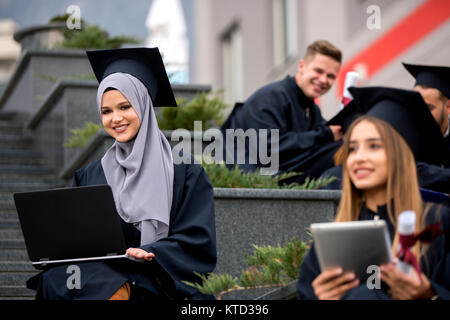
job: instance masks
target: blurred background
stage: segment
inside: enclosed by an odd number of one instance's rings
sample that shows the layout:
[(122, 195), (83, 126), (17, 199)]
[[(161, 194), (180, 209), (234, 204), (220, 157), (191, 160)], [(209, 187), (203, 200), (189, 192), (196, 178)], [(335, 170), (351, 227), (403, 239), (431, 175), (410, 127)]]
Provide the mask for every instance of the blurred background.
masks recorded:
[(376, 85), (411, 88), (414, 82), (400, 62), (440, 65), (450, 65), (450, 1), (446, 0), (224, 0), (95, 0), (0, 0), (0, 91), (5, 86), (23, 52), (28, 44), (23, 39), (24, 31), (42, 29), (53, 17), (67, 13), (78, 15), (89, 26), (97, 26), (108, 33), (109, 37), (126, 36), (135, 38), (134, 43), (121, 46), (158, 46), (163, 54), (164, 62), (173, 83), (210, 85), (213, 91), (222, 90), (223, 99), (232, 106), (235, 102), (243, 101), (261, 86), (295, 73), (299, 60), (303, 55), (308, 44), (317, 39), (327, 39), (342, 50), (344, 59), (339, 77), (334, 87), (317, 102), (321, 105), (324, 117), (328, 119), (339, 111), (345, 75), (347, 71), (357, 71), (360, 75), (359, 85)]

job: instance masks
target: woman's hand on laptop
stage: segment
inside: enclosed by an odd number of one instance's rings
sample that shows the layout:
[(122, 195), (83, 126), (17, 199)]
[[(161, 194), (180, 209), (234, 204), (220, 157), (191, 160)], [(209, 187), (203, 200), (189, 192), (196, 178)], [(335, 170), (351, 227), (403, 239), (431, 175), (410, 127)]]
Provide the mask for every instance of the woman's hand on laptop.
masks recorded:
[(139, 248), (129, 248), (128, 250), (127, 248), (126, 254), (135, 258), (139, 259), (143, 259), (147, 261), (151, 261), (154, 257), (155, 255), (152, 253), (151, 253)]
[(355, 277), (355, 273), (343, 273), (343, 271), (340, 267), (327, 270), (323, 271), (312, 283), (315, 295), (317, 296), (319, 300), (338, 300), (343, 296), (350, 290), (358, 286), (359, 284), (359, 279)]

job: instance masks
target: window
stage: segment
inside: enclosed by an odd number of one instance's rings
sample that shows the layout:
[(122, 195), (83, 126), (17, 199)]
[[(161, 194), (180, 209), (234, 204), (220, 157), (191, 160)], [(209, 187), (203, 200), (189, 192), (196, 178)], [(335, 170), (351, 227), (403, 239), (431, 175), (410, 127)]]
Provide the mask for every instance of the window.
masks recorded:
[(224, 100), (228, 103), (233, 104), (239, 101), (243, 98), (243, 52), (242, 33), (238, 25), (235, 24), (226, 32), (222, 38), (223, 64), (224, 86), (225, 91), (224, 94)]
[(273, 25), (274, 47), (274, 64), (276, 65), (283, 64), (288, 58), (297, 55), (297, 5), (296, 0), (273, 0)]

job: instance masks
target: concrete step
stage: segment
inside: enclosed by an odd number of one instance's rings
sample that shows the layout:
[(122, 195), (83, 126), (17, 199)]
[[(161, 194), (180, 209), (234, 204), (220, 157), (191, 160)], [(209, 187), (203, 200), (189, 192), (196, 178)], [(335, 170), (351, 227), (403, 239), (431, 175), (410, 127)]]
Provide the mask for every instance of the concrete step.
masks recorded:
[(0, 250), (0, 261), (14, 261), (21, 262), (19, 261), (25, 262), (29, 261), (28, 255), (26, 250), (24, 249), (19, 249), (15, 248), (13, 249), (6, 249)]
[(8, 228), (16, 229), (20, 229), (20, 223), (18, 219), (19, 218), (13, 219), (4, 219), (0, 218), (0, 227), (1, 229)]
[(31, 262), (27, 261), (0, 261), (0, 273), (3, 272), (34, 272), (32, 273), (38, 272), (38, 270), (32, 266)]
[(41, 154), (37, 152), (33, 151), (25, 150), (17, 150), (3, 149), (1, 150), (0, 151), (0, 157), (18, 157), (16, 158), (25, 157), (30, 158), (41, 157)]
[(17, 149), (24, 150), (31, 150), (32, 146), (33, 146), (33, 142), (31, 138), (27, 138), (20, 136), (16, 135), (4, 134), (0, 134), (0, 148), (2, 149), (17, 150)]
[(10, 165), (14, 164), (25, 165), (44, 165), (46, 164), (46, 160), (42, 158), (38, 157), (34, 157), (24, 156), (23, 157), (19, 156), (1, 156), (0, 154), (0, 165)]
[(15, 203), (8, 200), (3, 200), (1, 201), (0, 202), (0, 219), (12, 219), (15, 217), (17, 217), (17, 213), (16, 208), (14, 204)]
[(0, 165), (38, 165), (45, 164), (45, 159), (40, 155), (42, 154), (32, 151), (24, 150), (20, 150), (0, 149)]
[(8, 206), (7, 208), (6, 204), (4, 207), (3, 204), (0, 208), (0, 219), (16, 219), (18, 218), (16, 209), (15, 208), (13, 203), (12, 202), (12, 207)]
[(16, 119), (18, 115), (17, 112), (9, 111), (0, 111), (0, 120), (5, 120), (12, 121)]
[(3, 285), (5, 286), (0, 286), (0, 299), (14, 300), (17, 299), (23, 300), (24, 299), (34, 299), (35, 293), (35, 291), (26, 288), (25, 285), (13, 285), (9, 286)]
[(13, 112), (0, 112), (0, 300), (21, 299), (34, 299), (35, 292), (26, 288), (25, 284), (27, 280), (38, 272), (31, 264), (28, 257), (13, 198), (13, 193), (48, 189), (58, 185), (56, 172), (46, 165), (46, 160), (40, 153), (33, 151), (33, 137), (24, 131), (23, 124), (23, 119)]
[(20, 272), (14, 271), (16, 272), (0, 272), (0, 286), (10, 286), (21, 285), (25, 285), (27, 280), (36, 274), (38, 272)]
[(38, 182), (51, 183), (57, 183), (58, 179), (57, 178), (54, 174), (45, 174), (39, 173), (31, 174), (27, 175), (22, 173), (19, 173), (12, 171), (7, 173), (1, 173), (0, 171), (0, 184), (4, 182), (6, 183), (23, 182), (30, 182), (34, 183)]
[(0, 183), (0, 191), (4, 191), (2, 192), (10, 194), (5, 197), (7, 199), (4, 199), (0, 198), (0, 200), (13, 200), (13, 194), (16, 192), (24, 192), (41, 190), (45, 190), (51, 188), (53, 188), (54, 184), (43, 182), (25, 182), (21, 181), (17, 182), (7, 182), (3, 181), (1, 182)]
[(55, 173), (55, 171), (52, 167), (37, 165), (39, 166), (33, 165), (21, 165), (11, 164), (9, 165), (0, 165), (0, 174), (3, 173), (7, 173), (14, 172), (18, 174), (33, 175), (46, 174), (50, 174)]
[(0, 229), (0, 240), (8, 239), (11, 240), (15, 239), (18, 240), (23, 240), (23, 236), (22, 231), (20, 228), (16, 228), (12, 229), (8, 228), (10, 229)]
[(1, 195), (0, 196), (0, 210), (9, 209), (15, 209), (15, 205), (13, 197), (13, 192), (2, 192), (0, 189), (0, 194), (3, 194)]
[(10, 121), (2, 120), (4, 121), (0, 121), (0, 135), (6, 134), (11, 135), (23, 135), (24, 133), (24, 129), (23, 124), (22, 124), (18, 122)]
[(20, 239), (0, 239), (0, 250), (5, 249), (23, 249), (27, 248), (25, 246), (24, 240)]

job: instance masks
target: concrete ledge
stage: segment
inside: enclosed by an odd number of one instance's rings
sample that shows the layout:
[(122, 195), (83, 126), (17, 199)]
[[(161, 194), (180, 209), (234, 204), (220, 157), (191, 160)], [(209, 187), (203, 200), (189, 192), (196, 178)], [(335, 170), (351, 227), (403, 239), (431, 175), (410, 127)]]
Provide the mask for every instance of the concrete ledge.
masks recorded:
[(340, 197), (340, 191), (318, 190), (228, 189), (214, 188), (214, 196), (218, 260), (215, 273), (228, 273), (238, 278), (243, 270), (248, 267), (245, 263), (245, 255), (253, 254), (253, 245), (264, 246), (262, 245), (282, 246), (292, 238), (309, 241), (308, 229), (311, 223), (333, 221), (336, 204)]
[(103, 155), (107, 148), (113, 144), (114, 139), (107, 134), (103, 129), (94, 135), (86, 146), (78, 151), (77, 156), (75, 157), (60, 171), (59, 176), (61, 179), (68, 180), (72, 178), (75, 171), (92, 161), (100, 159)]
[(216, 199), (263, 199), (278, 200), (289, 199), (300, 200), (298, 199), (307, 200), (316, 200), (335, 201), (340, 199), (341, 191), (337, 190), (307, 190), (285, 189), (273, 189), (251, 188), (214, 188), (214, 194)]
[(59, 80), (52, 88), (45, 99), (35, 112), (31, 116), (25, 126), (28, 129), (35, 129), (38, 124), (55, 105), (58, 100), (62, 96), (65, 89), (70, 87), (75, 88), (85, 88), (93, 90), (97, 90), (98, 84), (96, 81), (68, 80)]
[[(42, 50), (28, 49), (23, 51), (22, 55), (17, 64), (11, 76), (9, 81), (2, 92), (0, 99), (0, 109), (11, 110), (18, 108), (26, 109), (27, 111), (31, 110), (34, 99), (33, 95), (42, 94), (47, 90), (48, 83), (41, 87), (36, 85), (35, 81), (39, 80), (40, 73), (44, 73), (51, 76), (56, 76), (69, 75), (75, 73), (91, 72), (86, 55), (84, 50)], [(51, 64), (47, 63), (37, 63), (35, 72), (28, 74), (26, 72), (31, 66), (31, 61), (38, 58), (49, 59), (61, 58), (65, 60), (65, 67), (51, 69)], [(13, 99), (12, 103), (8, 103), (21, 80), (24, 82), (20, 89), (22, 97), (19, 99)], [(85, 60), (81, 69), (79, 63), (75, 64), (74, 69), (68, 59)], [(20, 105), (23, 101), (27, 105)]]
[(46, 32), (50, 31), (59, 30), (65, 28), (66, 28), (66, 23), (62, 22), (55, 22), (53, 23), (45, 24), (41, 25), (31, 26), (23, 28), (17, 31), (13, 34), (13, 38), (18, 42), (20, 42), (26, 38), (32, 36), (33, 36), (38, 33)]
[(297, 295), (297, 280), (295, 280), (283, 287), (273, 289), (266, 293), (256, 298), (256, 300), (292, 300), (296, 299)]

